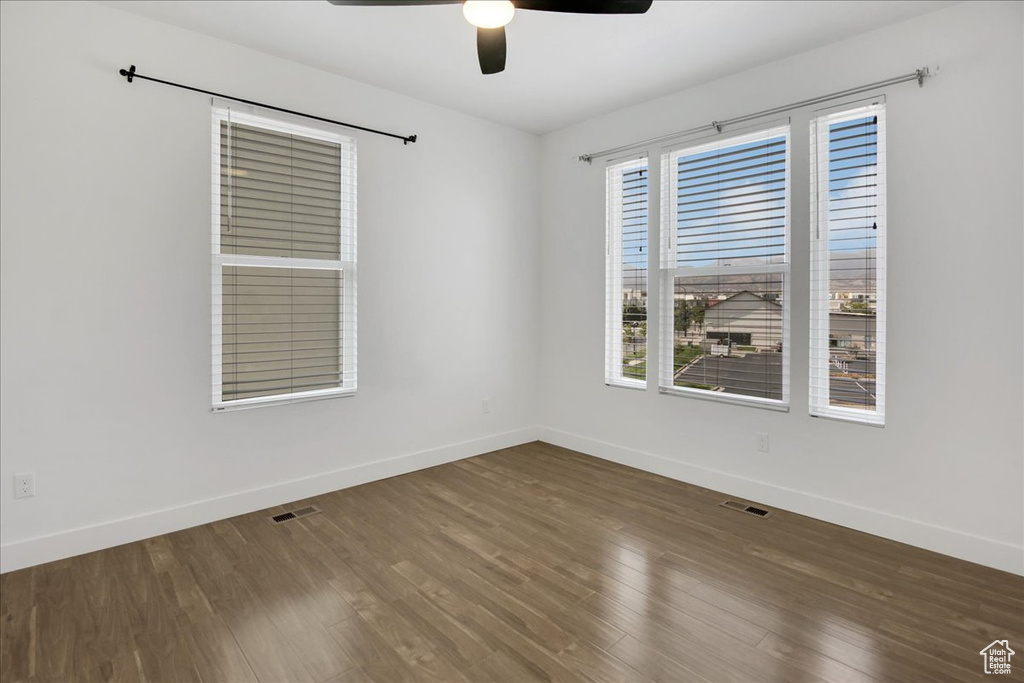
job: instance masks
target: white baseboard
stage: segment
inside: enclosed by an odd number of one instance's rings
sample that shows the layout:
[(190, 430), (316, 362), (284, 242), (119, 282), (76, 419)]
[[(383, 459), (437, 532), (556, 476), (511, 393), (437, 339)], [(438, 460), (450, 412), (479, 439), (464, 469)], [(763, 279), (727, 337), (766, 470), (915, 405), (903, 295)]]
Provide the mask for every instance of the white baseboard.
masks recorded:
[(1010, 544), (878, 511), (679, 461), (559, 430), (543, 427), (538, 430), (536, 439), (596, 457), (807, 516), (1001, 570), (1024, 575), (1024, 548)]
[(1014, 545), (758, 481), (546, 427), (521, 429), (360, 465), (129, 517), (0, 545), (0, 573), (107, 548), (430, 467), (529, 442), (539, 440), (618, 463), (879, 536), (1024, 576), (1024, 548)]
[(418, 470), (537, 440), (537, 427), (512, 431), (305, 477), (265, 487), (238, 492), (215, 498), (187, 503), (183, 505), (28, 539), (0, 545), (0, 573), (11, 571), (139, 540), (199, 525)]

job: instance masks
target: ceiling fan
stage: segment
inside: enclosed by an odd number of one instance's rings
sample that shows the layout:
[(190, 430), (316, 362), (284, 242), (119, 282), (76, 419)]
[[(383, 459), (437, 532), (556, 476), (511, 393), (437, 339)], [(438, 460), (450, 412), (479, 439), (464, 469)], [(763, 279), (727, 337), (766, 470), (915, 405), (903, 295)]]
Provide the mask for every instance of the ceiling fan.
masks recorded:
[[(467, 0), (462, 3), (464, 18), (477, 28), (477, 47), (480, 66), (483, 74), (499, 73), (505, 69), (506, 55), (506, 37), (504, 28), (512, 19), (517, 9), (567, 13), (594, 14), (643, 14), (652, 6), (652, 0)], [(450, 4), (458, 4), (461, 0), (328, 0), (331, 4), (346, 6), (400, 6)]]

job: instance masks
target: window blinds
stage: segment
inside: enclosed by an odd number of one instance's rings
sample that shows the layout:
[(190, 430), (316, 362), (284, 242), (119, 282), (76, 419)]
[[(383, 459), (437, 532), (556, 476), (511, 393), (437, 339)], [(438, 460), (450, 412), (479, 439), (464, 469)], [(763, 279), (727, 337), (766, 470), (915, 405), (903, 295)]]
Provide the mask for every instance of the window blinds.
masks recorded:
[(352, 393), (356, 385), (356, 214), (356, 155), (354, 139), (247, 113), (215, 107), (213, 134), (214, 151), (213, 282), (213, 408), (244, 407)]
[(818, 113), (811, 125), (811, 171), (812, 185), (810, 373), (809, 378), (810, 414), (880, 425), (884, 423), (886, 278), (885, 161), (885, 126), (884, 101), (879, 98), (866, 105)]
[(648, 189), (649, 179), (647, 162), (645, 158), (610, 165), (606, 171), (607, 224), (606, 269), (606, 383), (643, 388), (646, 384), (647, 351)]
[(663, 391), (696, 394), (705, 398), (752, 401), (783, 406), (788, 400), (788, 305), (785, 286), (789, 270), (789, 126), (670, 151), (662, 155), (662, 202), (661, 301), (662, 358), (659, 385)]

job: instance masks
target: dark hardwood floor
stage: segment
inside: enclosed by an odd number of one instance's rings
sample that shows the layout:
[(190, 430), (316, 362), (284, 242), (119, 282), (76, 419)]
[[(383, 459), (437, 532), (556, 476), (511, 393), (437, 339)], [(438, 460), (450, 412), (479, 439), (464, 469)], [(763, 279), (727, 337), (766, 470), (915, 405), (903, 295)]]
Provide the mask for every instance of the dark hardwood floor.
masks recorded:
[(4, 681), (276, 682), (517, 681), (983, 681), (981, 649), (996, 639), (1006, 639), (1021, 653), (1008, 680), (1024, 680), (1024, 578), (986, 568), (781, 511), (764, 520), (722, 508), (723, 495), (537, 442), (310, 499), (323, 512), (275, 526), (266, 518), (280, 507), (1, 576), (2, 628), (0, 679)]

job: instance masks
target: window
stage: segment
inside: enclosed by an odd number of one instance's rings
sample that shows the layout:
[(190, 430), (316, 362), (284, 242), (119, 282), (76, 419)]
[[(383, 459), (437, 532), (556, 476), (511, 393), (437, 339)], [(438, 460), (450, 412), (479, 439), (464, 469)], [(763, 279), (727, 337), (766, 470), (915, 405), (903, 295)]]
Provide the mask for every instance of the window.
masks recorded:
[(817, 416), (838, 418), (880, 425), (884, 424), (886, 279), (885, 160), (884, 102), (880, 99), (864, 106), (820, 113), (813, 120), (811, 130), (811, 174), (812, 194), (811, 247), (810, 414)]
[(213, 408), (221, 410), (353, 394), (356, 384), (356, 141), (336, 134), (228, 109), (213, 109), (212, 327), (213, 337)]
[(661, 264), (661, 367), (659, 387), (664, 392), (785, 409), (788, 403), (789, 305), (786, 287), (789, 270), (789, 130), (787, 126), (671, 151), (662, 155)]
[(607, 215), (606, 276), (606, 384), (646, 388), (647, 348), (648, 171), (647, 160), (643, 158), (610, 165), (606, 172)]

